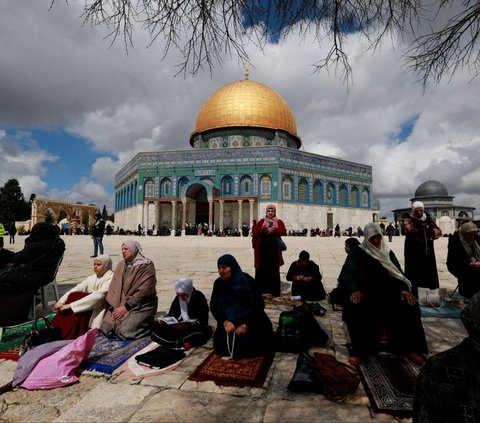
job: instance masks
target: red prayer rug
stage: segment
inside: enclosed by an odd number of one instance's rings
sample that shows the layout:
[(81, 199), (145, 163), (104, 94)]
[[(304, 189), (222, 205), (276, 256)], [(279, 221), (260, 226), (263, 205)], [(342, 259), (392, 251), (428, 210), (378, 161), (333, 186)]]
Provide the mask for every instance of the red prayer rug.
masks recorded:
[(412, 413), (413, 396), (416, 381), (421, 369), (421, 366), (416, 365), (405, 357), (389, 353), (380, 353), (363, 361), (359, 367), (361, 379), (371, 405), (376, 412), (387, 413), (404, 417), (411, 417)]
[(273, 361), (274, 353), (263, 356), (245, 359), (233, 360), (235, 359), (225, 360), (220, 356), (212, 352), (194, 372), (187, 380), (202, 382), (207, 381), (212, 381), (221, 386), (246, 387), (263, 387), (269, 370)]

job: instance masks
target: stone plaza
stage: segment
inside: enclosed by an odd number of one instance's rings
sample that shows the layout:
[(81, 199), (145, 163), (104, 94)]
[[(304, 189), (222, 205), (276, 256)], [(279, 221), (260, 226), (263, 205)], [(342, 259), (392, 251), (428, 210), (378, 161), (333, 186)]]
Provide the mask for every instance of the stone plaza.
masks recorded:
[[(373, 411), (362, 385), (342, 403), (329, 402), (322, 395), (307, 393), (302, 394), (289, 392), (286, 387), (293, 374), (297, 356), (289, 353), (277, 353), (263, 388), (237, 388), (217, 386), (211, 382), (195, 382), (187, 380), (189, 376), (211, 351), (211, 342), (204, 347), (196, 349), (180, 367), (168, 373), (133, 381), (121, 367), (111, 375), (82, 373), (79, 383), (64, 388), (45, 391), (28, 391), (20, 389), (1, 395), (0, 422), (221, 422), (378, 422), (411, 421)], [(144, 255), (155, 263), (160, 312), (166, 311), (174, 297), (174, 281), (183, 276), (192, 278), (195, 286), (209, 298), (213, 283), (217, 276), (216, 259), (223, 254), (229, 253), (236, 257), (244, 272), (254, 275), (251, 237), (211, 237), (197, 236), (163, 237), (144, 236), (135, 238), (142, 244)], [(285, 265), (280, 269), (283, 282), (290, 263), (298, 258), (299, 252), (304, 249), (310, 252), (311, 257), (320, 267), (326, 292), (330, 292), (336, 285), (337, 278), (345, 259), (344, 238), (296, 237), (284, 237), (289, 249), (284, 253)], [(92, 259), (93, 243), (89, 236), (63, 236), (67, 248), (57, 278), (61, 294), (93, 273)], [(459, 319), (422, 318), (431, 355), (443, 351), (459, 343), (467, 335)], [(329, 334), (330, 339), (325, 347), (313, 350), (333, 354), (341, 361), (346, 362), (348, 354), (345, 346), (347, 339), (340, 311), (334, 311), (325, 300), (321, 303), (328, 311), (324, 317), (317, 317), (321, 325)], [(435, 242), (437, 262), (441, 288), (447, 288), (450, 295), (458, 283), (446, 268), (447, 238), (441, 238)], [(123, 236), (104, 237), (105, 253), (111, 256), (115, 266), (121, 259), (120, 249)], [(0, 360), (0, 386), (10, 381), (15, 371), (16, 361)], [(275, 327), (281, 311), (291, 307), (283, 305), (267, 305), (266, 310)], [(394, 237), (393, 242), (389, 244), (403, 265), (403, 237)], [(24, 237), (18, 236), (13, 248), (16, 252), (23, 247)], [(460, 298), (453, 294), (452, 299), (461, 304)], [(286, 291), (290, 283), (284, 282), (283, 287)], [(209, 324), (215, 324), (212, 317)]]

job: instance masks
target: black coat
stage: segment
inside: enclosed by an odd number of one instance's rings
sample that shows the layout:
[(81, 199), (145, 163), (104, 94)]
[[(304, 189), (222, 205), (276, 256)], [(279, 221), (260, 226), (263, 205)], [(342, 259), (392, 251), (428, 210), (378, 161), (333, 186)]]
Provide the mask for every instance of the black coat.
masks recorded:
[(465, 249), (460, 239), (459, 233), (457, 232), (449, 237), (447, 260), (447, 267), (450, 273), (451, 273), (457, 278), (459, 286), (459, 293), (468, 299), (480, 290), (480, 268), (470, 266), (470, 258)]
[[(188, 314), (190, 319), (194, 319), (198, 320), (199, 324), (203, 326), (207, 326), (209, 317), (209, 309), (208, 305), (207, 300), (203, 293), (193, 288), (190, 300), (188, 306)], [(178, 319), (181, 314), (180, 304), (178, 296), (176, 296), (171, 305), (168, 315), (172, 316)]]

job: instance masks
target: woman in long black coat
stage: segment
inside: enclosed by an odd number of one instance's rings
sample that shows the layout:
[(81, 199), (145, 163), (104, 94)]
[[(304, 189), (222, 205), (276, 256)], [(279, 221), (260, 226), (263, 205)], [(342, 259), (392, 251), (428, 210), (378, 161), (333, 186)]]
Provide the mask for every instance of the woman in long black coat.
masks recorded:
[(214, 283), (210, 304), (211, 311), (218, 324), (213, 337), (214, 350), (219, 355), (237, 359), (251, 357), (260, 356), (273, 350), (273, 331), (272, 324), (264, 310), (264, 300), (257, 288), (253, 278), (242, 271), (237, 261), (233, 256), (227, 254), (220, 257), (217, 261), (219, 277)]
[(397, 259), (384, 240), (381, 229), (376, 223), (368, 223), (365, 228), (365, 237), (363, 243), (350, 252), (342, 269), (341, 277), (346, 291), (345, 306), (343, 313), (343, 317), (348, 328), (351, 340), (351, 349), (349, 362), (354, 365), (358, 365), (363, 357), (376, 354), (380, 349), (382, 338), (387, 342), (387, 348), (391, 351), (404, 354), (418, 364), (422, 364), (425, 360), (421, 354), (428, 351), (425, 335), (421, 321), (420, 310), (415, 296), (410, 292), (411, 282), (404, 276)]

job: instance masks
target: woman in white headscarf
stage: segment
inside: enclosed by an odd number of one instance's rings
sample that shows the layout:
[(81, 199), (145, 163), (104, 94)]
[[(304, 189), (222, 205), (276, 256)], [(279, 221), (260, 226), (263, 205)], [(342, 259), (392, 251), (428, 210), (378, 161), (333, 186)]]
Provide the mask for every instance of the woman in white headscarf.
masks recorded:
[(160, 320), (152, 325), (153, 339), (165, 346), (184, 347), (187, 343), (191, 348), (205, 344), (211, 338), (212, 330), (208, 325), (209, 313), (209, 308), (207, 300), (203, 293), (194, 288), (192, 279), (184, 277), (177, 280), (175, 284), (175, 290), (176, 296), (171, 305), (167, 316), (175, 318), (178, 323), (168, 324), (165, 322), (169, 319)]
[(479, 230), (475, 223), (471, 222), (466, 222), (460, 227), (459, 231), (450, 237), (448, 245), (447, 266), (448, 270), (458, 279), (459, 294), (467, 298), (471, 298), (475, 293), (480, 291), (480, 261)]
[(342, 269), (342, 276), (347, 296), (343, 313), (343, 317), (348, 328), (351, 340), (351, 346), (349, 362), (354, 365), (358, 365), (363, 358), (375, 354), (380, 351), (381, 341), (385, 341), (387, 350), (405, 354), (410, 359), (418, 364), (422, 364), (425, 360), (421, 354), (428, 352), (425, 336), (420, 317), (420, 310), (415, 297), (410, 291), (411, 283), (404, 275), (395, 254), (390, 250), (383, 238), (380, 226), (374, 223), (368, 223), (364, 231), (364, 240), (361, 245), (350, 252)]
[[(53, 324), (61, 326), (62, 330), (62, 337), (65, 339), (72, 339), (85, 333), (87, 328), (100, 328), (106, 309), (106, 303), (105, 299), (113, 276), (112, 265), (112, 259), (107, 255), (100, 255), (95, 258), (93, 264), (94, 274), (88, 277), (83, 281), (65, 293), (54, 306), (54, 311), (58, 312), (58, 317), (54, 318)], [(69, 319), (68, 323), (59, 323), (66, 318)], [(80, 321), (86, 319), (86, 322), (82, 323)], [(73, 317), (69, 317), (72, 313)], [(88, 321), (88, 325), (84, 324)]]
[(412, 205), (412, 214), (407, 216), (404, 220), (405, 234), (404, 252), (405, 264), (405, 274), (412, 284), (412, 292), (416, 297), (418, 294), (418, 287), (423, 287), (431, 289), (439, 288), (439, 283), (434, 246), (434, 241), (441, 236), (441, 231), (432, 218), (425, 210), (424, 205), (421, 201), (415, 201)]
[(156, 290), (156, 274), (153, 262), (143, 255), (141, 246), (137, 241), (128, 239), (123, 241), (121, 251), (124, 260), (120, 261), (116, 267), (106, 298), (107, 304), (107, 310), (101, 328), (102, 332), (107, 336), (122, 339), (138, 339), (149, 334), (151, 324), (157, 311), (158, 301)]

